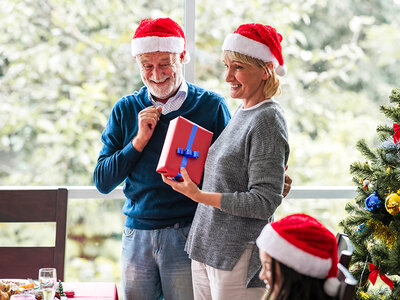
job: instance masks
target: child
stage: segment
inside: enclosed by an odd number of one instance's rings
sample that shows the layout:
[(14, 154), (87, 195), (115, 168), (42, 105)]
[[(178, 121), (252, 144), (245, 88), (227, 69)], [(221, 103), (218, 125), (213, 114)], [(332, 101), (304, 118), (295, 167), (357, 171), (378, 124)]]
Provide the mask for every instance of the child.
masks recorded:
[(339, 286), (339, 280), (336, 278), (338, 271), (337, 265), (338, 261), (337, 244), (335, 236), (326, 228), (314, 218), (305, 214), (292, 214), (278, 221), (266, 225), (262, 231), (256, 242), (259, 249), (259, 253), (262, 264), (262, 269), (259, 276), (270, 288), (265, 298), (278, 300), (293, 299), (311, 300), (318, 299), (333, 299), (337, 294)]

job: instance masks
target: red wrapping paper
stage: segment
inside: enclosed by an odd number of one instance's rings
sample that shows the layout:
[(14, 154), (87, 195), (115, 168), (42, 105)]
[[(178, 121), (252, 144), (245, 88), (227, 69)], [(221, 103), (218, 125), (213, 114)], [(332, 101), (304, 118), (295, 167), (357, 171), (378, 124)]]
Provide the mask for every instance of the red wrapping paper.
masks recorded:
[[(184, 155), (178, 154), (178, 148), (185, 150), (188, 149), (188, 145), (194, 124), (197, 127), (192, 144), (189, 150), (193, 152), (198, 152), (198, 158), (189, 157), (187, 158), (186, 169), (192, 181), (199, 185), (201, 180), (208, 151), (211, 144), (213, 133), (198, 125), (180, 116), (170, 121), (170, 122), (156, 171), (169, 177), (174, 177), (178, 175), (182, 162), (184, 159)], [(190, 152), (186, 151), (186, 154)]]

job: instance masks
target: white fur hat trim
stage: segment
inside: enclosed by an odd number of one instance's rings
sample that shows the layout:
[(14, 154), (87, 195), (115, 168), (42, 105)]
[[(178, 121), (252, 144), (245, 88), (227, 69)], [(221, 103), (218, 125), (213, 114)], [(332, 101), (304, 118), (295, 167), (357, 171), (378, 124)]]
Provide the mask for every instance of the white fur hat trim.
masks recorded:
[(273, 62), (275, 68), (279, 66), (279, 63), (275, 57), (271, 52), (268, 46), (239, 34), (235, 33), (230, 34), (226, 37), (222, 46), (222, 50), (227, 50), (236, 52), (241, 53), (245, 55), (259, 59), (265, 62)]
[(182, 53), (185, 48), (185, 43), (183, 38), (177, 37), (163, 37), (151, 36), (149, 37), (135, 38), (131, 40), (131, 55), (135, 56), (146, 53), (157, 52), (165, 52), (178, 53)]
[(290, 243), (277, 233), (269, 223), (262, 231), (256, 242), (258, 247), (275, 259), (302, 274), (313, 277), (322, 279), (326, 278), (333, 262), (330, 258), (325, 259), (311, 254), (302, 250)]

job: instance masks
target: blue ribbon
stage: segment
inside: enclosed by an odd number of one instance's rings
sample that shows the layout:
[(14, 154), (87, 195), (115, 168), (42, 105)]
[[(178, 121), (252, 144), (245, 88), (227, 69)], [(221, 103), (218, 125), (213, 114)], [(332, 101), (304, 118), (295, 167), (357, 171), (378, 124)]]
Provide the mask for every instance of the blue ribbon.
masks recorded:
[[(179, 155), (183, 155), (183, 157), (179, 170), (180, 170), (181, 167), (186, 167), (188, 161), (188, 157), (197, 159), (199, 157), (199, 153), (200, 152), (191, 150), (194, 141), (198, 126), (197, 125), (193, 125), (188, 141), (186, 147), (186, 149), (181, 148), (177, 148), (177, 152)], [(177, 181), (182, 177), (180, 171), (178, 173), (178, 174), (172, 179)]]
[(188, 157), (197, 159), (199, 157), (199, 153), (198, 151), (194, 151), (190, 149), (186, 149), (186, 150), (182, 148), (177, 148), (177, 153), (180, 155), (186, 156)]

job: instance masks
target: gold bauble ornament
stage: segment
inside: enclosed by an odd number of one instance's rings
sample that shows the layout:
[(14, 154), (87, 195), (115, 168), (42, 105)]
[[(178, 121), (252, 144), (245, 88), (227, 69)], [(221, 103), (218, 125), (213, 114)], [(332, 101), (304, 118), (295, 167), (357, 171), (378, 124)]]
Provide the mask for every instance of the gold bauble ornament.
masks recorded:
[(396, 193), (390, 193), (386, 198), (385, 203), (385, 207), (388, 212), (392, 215), (396, 215), (400, 213), (400, 195)]

